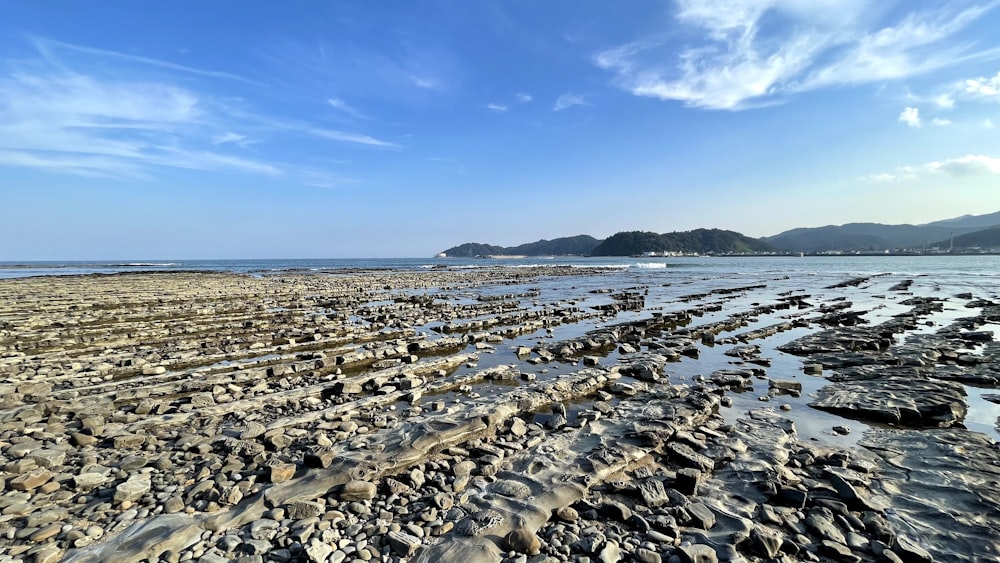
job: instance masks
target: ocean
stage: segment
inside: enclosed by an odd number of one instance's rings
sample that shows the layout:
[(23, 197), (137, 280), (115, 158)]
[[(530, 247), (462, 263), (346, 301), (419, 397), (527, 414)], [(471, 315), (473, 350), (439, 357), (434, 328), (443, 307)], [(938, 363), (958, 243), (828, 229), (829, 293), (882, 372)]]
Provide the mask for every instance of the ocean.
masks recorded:
[(295, 259), (142, 260), (94, 261), (0, 261), (0, 279), (49, 275), (108, 274), (133, 271), (216, 271), (263, 275), (286, 271), (334, 272), (348, 270), (386, 269), (393, 270), (415, 270), (435, 268), (466, 269), (489, 267), (507, 267), (554, 266), (615, 269), (639, 274), (675, 276), (679, 274), (703, 275), (712, 273), (757, 275), (785, 272), (790, 274), (827, 276), (877, 274), (967, 276), (996, 280), (1000, 275), (1000, 255), (939, 256), (838, 256), (780, 257), (642, 257), (538, 257), (499, 259), (459, 258)]

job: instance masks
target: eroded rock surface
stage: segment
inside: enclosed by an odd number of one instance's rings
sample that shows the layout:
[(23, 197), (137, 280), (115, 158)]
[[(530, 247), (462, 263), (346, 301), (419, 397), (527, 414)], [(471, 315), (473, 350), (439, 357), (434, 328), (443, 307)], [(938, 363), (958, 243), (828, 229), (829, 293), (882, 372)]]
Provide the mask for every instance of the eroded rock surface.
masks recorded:
[[(997, 306), (988, 298), (917, 294), (926, 285), (883, 275), (787, 290), (788, 280), (701, 279), (697, 285), (642, 285), (648, 278), (575, 268), (486, 268), (470, 271), (295, 273), (260, 277), (205, 273), (142, 274), (3, 280), (0, 284), (0, 554), (12, 561), (410, 561), (717, 560), (919, 560), (926, 553), (939, 561), (997, 557), (995, 519), (995, 486), (996, 444), (961, 428), (968, 407), (962, 384), (997, 385)], [(791, 417), (808, 415), (807, 401), (847, 416), (921, 428), (951, 425), (947, 430), (892, 431), (863, 438), (868, 451), (813, 443), (798, 435)], [(805, 368), (788, 369), (775, 345), (804, 358)], [(874, 291), (890, 292), (891, 312), (876, 313)], [(777, 410), (745, 407), (773, 399), (793, 402)], [(932, 331), (927, 324), (944, 313), (950, 319)], [(923, 501), (935, 508), (925, 517), (918, 508)]]

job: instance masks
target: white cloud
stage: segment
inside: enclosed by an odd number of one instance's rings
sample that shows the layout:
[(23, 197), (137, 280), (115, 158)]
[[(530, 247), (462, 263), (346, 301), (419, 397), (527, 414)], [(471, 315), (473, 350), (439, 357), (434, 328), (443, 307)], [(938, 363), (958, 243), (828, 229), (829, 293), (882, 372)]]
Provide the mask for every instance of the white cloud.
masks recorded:
[[(50, 51), (41, 62), (19, 62), (0, 83), (0, 160), (7, 165), (95, 177), (152, 178), (152, 167), (164, 167), (274, 175), (282, 173), (277, 166), (217, 152), (210, 148), (245, 138), (218, 127), (218, 106), (213, 100), (190, 89), (159, 81), (87, 73), (71, 69), (68, 63), (56, 60)], [(106, 55), (104, 51), (75, 48), (75, 53)]]
[(952, 121), (947, 119), (939, 118), (932, 118), (932, 125), (939, 126), (943, 127), (952, 125)]
[(964, 81), (963, 87), (963, 92), (973, 97), (985, 98), (996, 98), (1000, 99), (1000, 71), (997, 75), (991, 78), (985, 78), (981, 77)]
[(903, 78), (949, 65), (983, 54), (972, 50), (972, 42), (960, 43), (954, 40), (958, 33), (993, 7), (989, 4), (959, 10), (947, 5), (942, 8), (911, 12), (893, 22), (882, 23), (886, 11), (877, 4), (860, 0), (676, 0), (675, 19), (692, 38), (681, 45), (663, 38), (645, 39), (600, 52), (593, 58), (596, 65), (614, 73), (617, 84), (636, 95), (679, 101), (691, 107), (734, 110), (780, 102), (787, 96), (820, 88)]
[(486, 105), (487, 110), (488, 109), (495, 112), (500, 113), (507, 111), (508, 107), (504, 105), (494, 103), (490, 103)]
[(912, 107), (907, 107), (899, 114), (898, 121), (907, 125), (912, 128), (918, 128), (922, 126), (922, 122), (920, 117), (918, 108)]
[(387, 148), (399, 148), (398, 144), (377, 139), (367, 135), (349, 132), (316, 128), (309, 131), (316, 135), (327, 139), (376, 147)]
[(239, 143), (247, 139), (246, 136), (230, 132), (220, 135), (215, 136), (212, 140), (213, 145), (220, 145), (228, 143)]
[(994, 128), (994, 124), (990, 118), (986, 118), (981, 124), (982, 127), (986, 129), (992, 129)]
[(1000, 174), (1000, 158), (992, 157), (981, 155), (966, 155), (968, 156), (937, 162), (931, 162), (924, 165), (924, 168), (929, 171), (942, 173), (951, 176), (971, 176), (991, 174)]
[(936, 175), (942, 175), (955, 178), (994, 175), (1000, 175), (1000, 158), (983, 155), (974, 155), (970, 154), (962, 157), (930, 162), (914, 166), (902, 166), (892, 173), (873, 174), (864, 178), (865, 180), (879, 182), (889, 182), (918, 179), (924, 177)]
[(889, 173), (879, 173), (867, 176), (861, 179), (866, 181), (877, 182), (895, 182), (900, 180), (900, 177), (897, 175)]
[(326, 101), (333, 108), (356, 119), (370, 119), (367, 115), (348, 104), (344, 101), (338, 98), (331, 98)]
[(523, 103), (529, 102), (533, 100), (533, 96), (529, 94), (525, 93), (516, 93), (515, 96), (518, 102)]
[(943, 109), (953, 109), (955, 105), (955, 99), (949, 94), (941, 94), (933, 99), (933, 102), (939, 107)]
[(583, 96), (569, 93), (567, 93), (558, 97), (553, 107), (553, 111), (562, 111), (571, 107), (579, 105), (590, 105)]

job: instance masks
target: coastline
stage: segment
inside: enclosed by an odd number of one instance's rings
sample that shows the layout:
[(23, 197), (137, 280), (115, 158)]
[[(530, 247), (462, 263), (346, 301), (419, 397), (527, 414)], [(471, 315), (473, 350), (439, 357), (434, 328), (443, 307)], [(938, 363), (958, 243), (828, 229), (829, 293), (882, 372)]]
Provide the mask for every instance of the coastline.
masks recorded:
[[(283, 272), (260, 276), (220, 272), (168, 271), (1, 280), (0, 445), (5, 469), (4, 518), (17, 532), (0, 540), (0, 549), (11, 555), (66, 561), (142, 560), (169, 553), (212, 561), (279, 551), (323, 561), (360, 558), (425, 561), (506, 560), (510, 551), (532, 557), (649, 557), (772, 557), (790, 550), (841, 559), (920, 558), (923, 549), (941, 561), (1000, 555), (996, 530), (972, 517), (1000, 511), (998, 495), (985, 493), (1000, 461), (993, 438), (962, 428), (971, 400), (967, 383), (996, 388), (999, 375), (991, 329), (1000, 321), (993, 288), (938, 288), (939, 279), (898, 274), (783, 278), (766, 270), (749, 282), (743, 273), (665, 285), (654, 271), (551, 267)], [(933, 492), (944, 485), (969, 513), (941, 528), (934, 515), (953, 513)], [(930, 450), (951, 476), (946, 484), (921, 456)]]

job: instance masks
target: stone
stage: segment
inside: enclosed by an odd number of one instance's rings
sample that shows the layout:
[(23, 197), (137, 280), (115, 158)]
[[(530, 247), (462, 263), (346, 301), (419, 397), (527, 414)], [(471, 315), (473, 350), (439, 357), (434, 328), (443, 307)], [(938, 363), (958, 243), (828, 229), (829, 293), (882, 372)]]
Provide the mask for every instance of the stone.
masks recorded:
[(677, 471), (674, 483), (674, 488), (679, 492), (685, 495), (695, 495), (702, 478), (702, 473), (696, 469), (690, 468), (683, 468)]
[(264, 434), (267, 430), (263, 424), (255, 421), (251, 421), (246, 424), (240, 434), (240, 439), (247, 440), (254, 439)]
[(377, 488), (374, 483), (366, 481), (355, 480), (344, 484), (340, 492), (340, 499), (347, 501), (351, 501), (370, 500), (374, 498), (377, 492)]
[(616, 501), (607, 501), (598, 506), (598, 513), (602, 516), (612, 519), (619, 522), (626, 522), (632, 515), (632, 511), (628, 507), (621, 503)]
[(272, 483), (282, 483), (288, 481), (294, 477), (297, 468), (295, 464), (285, 463), (280, 463), (270, 467), (269, 478)]
[(704, 504), (700, 502), (697, 502), (688, 504), (685, 508), (692, 518), (692, 526), (700, 528), (704, 530), (709, 530), (715, 525), (716, 519), (714, 513)]
[(598, 554), (598, 560), (602, 563), (618, 563), (621, 559), (621, 551), (618, 543), (613, 540), (608, 540)]
[(78, 474), (73, 477), (75, 488), (81, 491), (88, 491), (94, 488), (102, 485), (108, 481), (108, 477), (99, 473), (90, 472)]
[(528, 555), (535, 555), (539, 553), (541, 548), (541, 542), (535, 533), (525, 528), (519, 528), (508, 533), (505, 537), (505, 542), (507, 549)]
[(579, 519), (579, 515), (577, 510), (569, 506), (565, 506), (557, 509), (555, 512), (556, 517), (561, 520), (567, 522), (573, 522)]
[(39, 467), (50, 468), (55, 468), (63, 465), (66, 455), (66, 451), (47, 449), (40, 449), (31, 453), (31, 458)]
[(769, 388), (782, 392), (792, 392), (801, 393), (803, 388), (801, 382), (790, 380), (785, 380), (771, 379), (769, 382)]
[(476, 467), (476, 463), (470, 460), (466, 460), (455, 464), (452, 467), (452, 473), (456, 476), (469, 476)]
[(164, 512), (170, 514), (179, 512), (184, 509), (184, 503), (183, 499), (179, 496), (173, 496), (164, 501)]
[(49, 481), (54, 476), (49, 470), (44, 468), (38, 468), (15, 477), (8, 482), (8, 486), (15, 491), (29, 491), (41, 486)]
[(783, 539), (779, 533), (773, 530), (758, 524), (753, 526), (750, 532), (749, 538), (750, 546), (754, 552), (764, 557), (771, 559), (776, 558), (780, 551), (783, 541)]
[(287, 518), (294, 520), (299, 520), (318, 516), (323, 513), (323, 507), (317, 503), (309, 501), (294, 500), (284, 505)]
[(334, 451), (329, 449), (318, 449), (320, 450), (311, 451), (305, 454), (304, 458), (304, 462), (307, 467), (314, 468), (326, 468), (331, 465), (336, 455)]
[(643, 500), (644, 504), (652, 508), (660, 507), (669, 503), (669, 498), (661, 481), (651, 478), (640, 482), (638, 486), (638, 490)]
[(130, 478), (116, 487), (113, 500), (117, 503), (122, 503), (127, 501), (134, 502), (150, 491), (151, 487), (151, 483), (148, 476), (135, 476)]
[(40, 543), (54, 537), (60, 533), (62, 529), (62, 525), (58, 523), (53, 523), (42, 528), (30, 535), (29, 540), (35, 542)]
[(715, 465), (715, 461), (708, 457), (695, 451), (689, 446), (685, 444), (677, 442), (671, 442), (667, 444), (666, 448), (671, 457), (684, 467), (692, 468), (704, 472), (713, 472)]
[(34, 563), (56, 563), (62, 559), (64, 552), (61, 548), (53, 543), (50, 543), (39, 548), (34, 554)]
[(312, 538), (309, 544), (304, 551), (309, 562), (314, 563), (326, 563), (330, 555), (334, 552), (334, 548), (316, 538)]
[(131, 472), (139, 469), (147, 465), (148, 459), (142, 455), (128, 455), (119, 464), (119, 468), (124, 471)]
[(898, 535), (895, 543), (892, 547), (892, 552), (896, 554), (905, 563), (930, 563), (934, 560), (929, 552), (915, 542), (906, 537), (908, 536)]
[(113, 437), (113, 444), (116, 449), (133, 449), (141, 447), (144, 443), (146, 438), (144, 435), (128, 434)]
[(837, 528), (833, 521), (825, 516), (814, 513), (808, 516), (804, 522), (807, 528), (821, 538), (831, 540), (841, 545), (846, 544), (846, 539), (842, 531)]
[(399, 531), (391, 531), (386, 534), (388, 543), (393, 551), (401, 557), (412, 557), (421, 544), (421, 540), (417, 537), (407, 533)]
[(206, 392), (202, 393), (196, 393), (191, 396), (190, 403), (194, 408), (201, 408), (211, 406), (216, 404), (215, 398), (212, 393)]
[(710, 546), (703, 544), (691, 544), (693, 545), (681, 546), (677, 549), (677, 553), (683, 563), (718, 563), (718, 557), (716, 551)]

